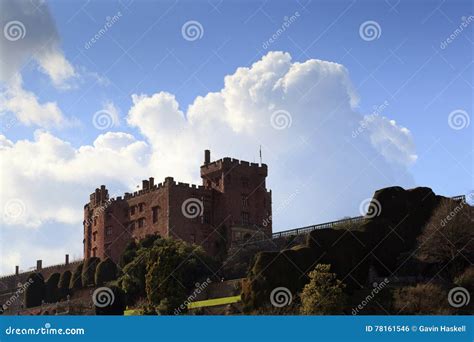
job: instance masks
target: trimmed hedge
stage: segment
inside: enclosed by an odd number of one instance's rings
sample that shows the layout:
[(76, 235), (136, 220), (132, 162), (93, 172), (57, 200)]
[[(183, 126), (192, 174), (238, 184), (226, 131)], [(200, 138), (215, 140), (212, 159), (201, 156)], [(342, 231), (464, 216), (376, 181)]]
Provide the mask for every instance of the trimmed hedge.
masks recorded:
[(107, 258), (99, 263), (97, 266), (95, 274), (95, 285), (100, 286), (107, 282), (114, 280), (116, 280), (117, 276), (117, 267), (115, 263), (109, 258)]
[(75, 269), (71, 277), (70, 282), (69, 288), (74, 290), (82, 288), (82, 277), (83, 263), (80, 263)]
[(34, 307), (41, 305), (44, 298), (45, 287), (44, 282), (44, 278), (41, 273), (33, 273), (28, 276), (27, 281), (32, 283), (25, 289), (24, 295), (24, 300), (26, 308)]
[(82, 286), (84, 287), (91, 286), (95, 285), (94, 280), (95, 282), (95, 274), (98, 263), (99, 265), (100, 259), (96, 257), (91, 257), (85, 261), (82, 271)]
[(53, 303), (59, 300), (59, 291), (58, 286), (60, 278), (60, 273), (52, 273), (48, 279), (45, 284), (45, 298), (44, 298), (46, 303)]
[(71, 271), (67, 270), (66, 271), (62, 273), (58, 284), (59, 292), (60, 299), (65, 299), (69, 293), (69, 287), (72, 276), (72, 275)]

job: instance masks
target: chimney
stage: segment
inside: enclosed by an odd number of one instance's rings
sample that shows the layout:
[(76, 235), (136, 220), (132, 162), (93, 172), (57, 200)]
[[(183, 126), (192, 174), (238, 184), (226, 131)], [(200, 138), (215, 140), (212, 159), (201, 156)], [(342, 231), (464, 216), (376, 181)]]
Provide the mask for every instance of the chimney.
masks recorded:
[(204, 153), (204, 165), (206, 165), (210, 163), (211, 155), (211, 154), (210, 150), (205, 150)]
[(153, 177), (149, 177), (149, 186), (151, 190), (154, 186), (154, 179)]
[(37, 260), (36, 270), (40, 271), (42, 268), (42, 260)]
[(69, 254), (66, 254), (65, 257), (65, 264), (68, 265), (69, 265)]
[(149, 188), (149, 181), (147, 180), (142, 180), (142, 189), (144, 190), (148, 190)]
[(19, 266), (17, 266), (19, 265), (15, 266), (15, 275), (19, 275)]

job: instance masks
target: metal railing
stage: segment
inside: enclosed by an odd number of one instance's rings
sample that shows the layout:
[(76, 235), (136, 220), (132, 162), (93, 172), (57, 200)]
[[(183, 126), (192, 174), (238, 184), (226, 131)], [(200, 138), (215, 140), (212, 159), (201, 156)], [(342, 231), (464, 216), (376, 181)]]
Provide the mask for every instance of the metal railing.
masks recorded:
[[(272, 236), (273, 239), (279, 238), (287, 236), (291, 236), (305, 234), (317, 229), (331, 228), (338, 225), (344, 224), (357, 223), (362, 221), (365, 219), (364, 216), (358, 216), (356, 217), (350, 218), (333, 221), (304, 227), (273, 233)], [(450, 199), (459, 201), (466, 202), (466, 197), (467, 196), (463, 195), (455, 196)]]

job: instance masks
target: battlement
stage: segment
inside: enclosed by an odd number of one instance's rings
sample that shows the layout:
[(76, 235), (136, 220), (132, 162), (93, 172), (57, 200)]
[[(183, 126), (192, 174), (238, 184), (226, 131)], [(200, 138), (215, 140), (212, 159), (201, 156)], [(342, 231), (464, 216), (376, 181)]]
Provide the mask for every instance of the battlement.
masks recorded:
[(242, 166), (251, 168), (255, 168), (258, 172), (267, 175), (268, 168), (266, 164), (262, 163), (262, 164), (248, 162), (248, 161), (239, 160), (234, 158), (227, 157), (211, 162), (210, 159), (210, 151), (206, 149), (205, 154), (205, 159), (204, 163), (201, 167), (201, 175), (215, 172), (224, 169), (230, 169), (238, 166)]

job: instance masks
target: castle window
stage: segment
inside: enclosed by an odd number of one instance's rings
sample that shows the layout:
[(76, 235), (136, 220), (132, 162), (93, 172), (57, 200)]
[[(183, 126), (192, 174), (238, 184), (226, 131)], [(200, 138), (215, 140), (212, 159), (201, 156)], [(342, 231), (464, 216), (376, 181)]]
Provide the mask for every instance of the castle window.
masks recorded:
[(249, 213), (247, 212), (243, 212), (241, 213), (242, 223), (244, 225), (248, 225), (249, 223)]
[(95, 257), (97, 256), (97, 248), (93, 248), (92, 252), (92, 256)]
[(97, 232), (93, 232), (93, 241), (96, 241)]
[(144, 203), (140, 203), (138, 206), (139, 210), (139, 212), (142, 212), (144, 210), (144, 206), (145, 204)]
[(158, 216), (159, 208), (160, 207), (156, 206), (152, 208), (152, 221), (154, 224), (158, 222)]
[(140, 218), (139, 220), (138, 218), (138, 226), (139, 228), (143, 228), (144, 226), (145, 220), (144, 218)]
[(130, 209), (130, 214), (133, 215), (135, 214), (136, 206), (131, 206)]
[(94, 220), (94, 226), (97, 225), (97, 218), (95, 215)]
[(113, 235), (112, 234), (112, 227), (110, 226), (108, 227), (106, 227), (106, 231), (105, 231), (107, 236)]
[(242, 201), (242, 207), (245, 208), (248, 206), (248, 196), (244, 194), (243, 193), (241, 197)]

